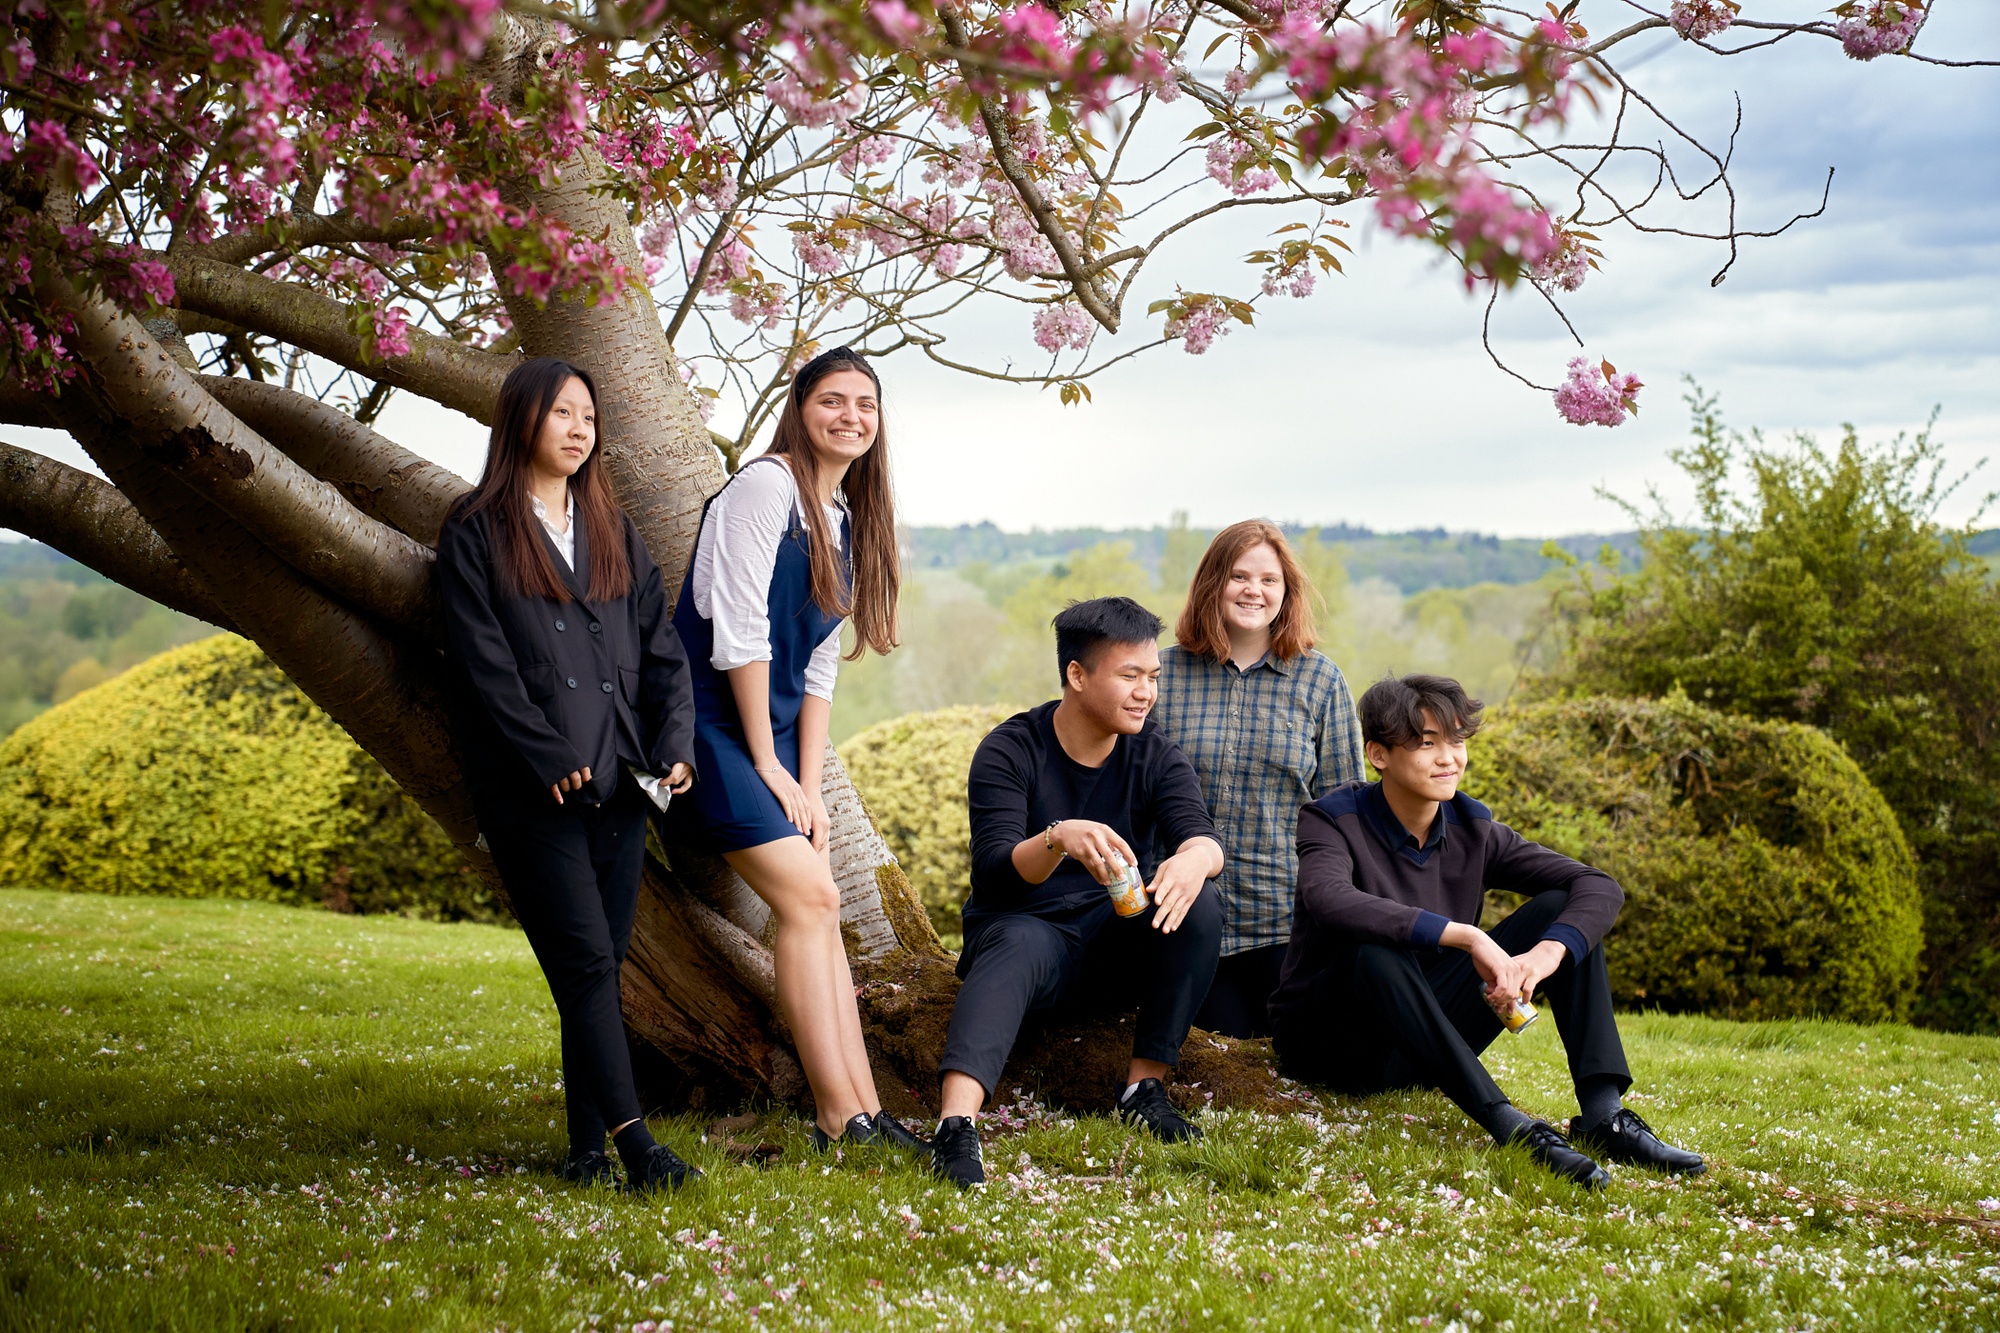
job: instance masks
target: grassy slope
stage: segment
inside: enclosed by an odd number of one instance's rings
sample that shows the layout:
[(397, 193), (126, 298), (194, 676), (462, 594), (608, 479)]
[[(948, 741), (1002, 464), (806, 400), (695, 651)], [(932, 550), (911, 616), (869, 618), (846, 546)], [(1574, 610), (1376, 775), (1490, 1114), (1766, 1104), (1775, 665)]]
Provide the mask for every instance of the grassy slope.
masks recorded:
[[(771, 1114), (740, 1137), (784, 1146), (770, 1167), (738, 1165), (691, 1120), (655, 1126), (710, 1174), (680, 1197), (639, 1201), (567, 1188), (548, 1174), (563, 1145), (552, 1005), (518, 933), (261, 906), (0, 892), (0, 1328), (579, 1329), (782, 1327), (1287, 1328), (1419, 1323), (1435, 1327), (2000, 1326), (2000, 1233), (1949, 1217), (1999, 1217), (2000, 1113), (2000, 1041), (1889, 1029), (1634, 1018), (1626, 1025), (1647, 1116), (1718, 1160), (1711, 1178), (1679, 1184), (1624, 1172), (1601, 1200), (1553, 1183), (1513, 1153), (1488, 1150), (1452, 1108), (1430, 1094), (1327, 1101), (1318, 1117), (1210, 1116), (1207, 1145), (1169, 1151), (1098, 1119), (1069, 1120), (1017, 1106), (1018, 1129), (988, 1131), (993, 1187), (966, 1198), (888, 1156), (811, 1157), (800, 1125)], [(1502, 1080), (1530, 1108), (1566, 1113), (1560, 1050), (1546, 1023), (1493, 1052)]]

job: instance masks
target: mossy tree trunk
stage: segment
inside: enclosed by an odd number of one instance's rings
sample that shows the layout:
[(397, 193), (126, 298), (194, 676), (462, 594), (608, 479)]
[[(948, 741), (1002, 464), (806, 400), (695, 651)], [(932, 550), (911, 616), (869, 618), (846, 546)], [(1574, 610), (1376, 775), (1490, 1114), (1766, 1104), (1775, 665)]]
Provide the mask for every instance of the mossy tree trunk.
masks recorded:
[[(0, 454), (0, 519), (154, 599), (252, 638), (431, 814), (473, 863), (490, 876), (440, 702), (444, 683), (428, 574), (439, 520), (464, 483), (317, 401), (274, 385), (199, 376), (180, 330), (246, 329), (487, 421), (513, 357), (417, 333), (407, 356), (368, 360), (341, 303), (252, 270), (263, 251), (234, 239), (172, 251), (180, 305), (172, 319), (147, 321), (73, 288), (63, 272), (37, 268), (38, 293), (73, 312), (86, 368), (58, 398), (0, 385), (0, 417), (70, 431), (111, 484), (17, 449)], [(715, 1105), (761, 1096), (802, 1104), (809, 1095), (775, 1003), (768, 910), (718, 859), (654, 843), (623, 983), (629, 1027), (672, 1065), (671, 1099)], [(602, 394), (601, 448), (614, 489), (676, 592), (689, 562), (701, 506), (727, 478), (645, 289), (612, 303), (509, 301), (522, 353), (560, 355), (592, 371)], [(918, 1111), (933, 1102), (944, 1021), (958, 982), (922, 908), (829, 747), (824, 759), (834, 868), (881, 1091), (893, 1110)], [(1045, 1094), (1084, 1104), (1100, 1101), (1130, 1047), (1116, 1020), (1026, 1040), (1014, 1073)], [(605, 165), (586, 148), (556, 181), (495, 181), (504, 196), (608, 243), (633, 272), (641, 265), (625, 211), (597, 190)], [(1236, 1049), (1198, 1035), (1189, 1069), (1226, 1101), (1272, 1102), (1278, 1096), (1259, 1048)], [(515, 17), (482, 59), (498, 96), (513, 95), (526, 68), (556, 50), (552, 28)]]

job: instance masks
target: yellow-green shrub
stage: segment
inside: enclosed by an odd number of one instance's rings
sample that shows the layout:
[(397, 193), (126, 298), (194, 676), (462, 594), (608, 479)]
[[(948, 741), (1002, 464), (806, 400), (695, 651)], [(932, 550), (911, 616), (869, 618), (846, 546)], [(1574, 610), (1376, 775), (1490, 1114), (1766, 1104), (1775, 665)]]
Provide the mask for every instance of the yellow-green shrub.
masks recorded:
[(893, 718), (860, 731), (839, 748), (843, 763), (939, 932), (950, 944), (960, 933), (959, 908), (969, 893), (969, 825), (965, 780), (976, 747), (992, 728), (1019, 710), (1002, 706), (967, 705)]
[(1593, 697), (1506, 710), (1472, 741), (1466, 789), (1522, 835), (1605, 870), (1626, 890), (1626, 905), (1606, 949), (1618, 1002), (1744, 1018), (1819, 1015), (1859, 1021), (1901, 1019), (1913, 1000), (1921, 938), (1921, 902), (1912, 858), (1891, 809), (1842, 747), (1817, 728), (1714, 712), (1677, 695), (1660, 701)]
[(353, 741), (249, 642), (221, 634), (168, 651), (47, 711), (0, 742), (0, 884), (104, 893), (237, 898), (333, 905), (343, 910), (400, 911), (441, 918), (498, 918), (499, 906), (439, 829)]

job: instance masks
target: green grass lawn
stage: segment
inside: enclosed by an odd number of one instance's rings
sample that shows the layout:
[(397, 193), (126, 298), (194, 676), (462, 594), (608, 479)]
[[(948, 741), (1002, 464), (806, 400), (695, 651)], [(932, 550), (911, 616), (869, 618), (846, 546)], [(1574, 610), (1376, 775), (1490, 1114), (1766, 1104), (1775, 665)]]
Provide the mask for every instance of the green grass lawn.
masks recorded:
[[(654, 1126), (709, 1176), (677, 1197), (636, 1199), (567, 1187), (551, 1174), (564, 1145), (553, 1007), (523, 938), (515, 932), (251, 905), (0, 892), (0, 1274), (0, 1328), (589, 1330), (748, 1328), (1327, 1328), (2000, 1327), (2000, 1225), (2000, 1111), (2000, 1040), (1802, 1022), (1755, 1025), (1633, 1016), (1626, 1026), (1641, 1113), (1714, 1161), (1708, 1178), (1678, 1183), (1627, 1171), (1599, 1198), (1553, 1181), (1514, 1151), (1495, 1151), (1440, 1097), (1326, 1098), (1312, 1115), (1210, 1114), (1205, 1144), (1170, 1150), (1097, 1117), (1070, 1119), (1022, 1102), (988, 1128), (989, 1187), (966, 1197), (889, 1153), (810, 1154), (802, 1124), (773, 1112), (735, 1138), (785, 1149), (769, 1166), (743, 1165), (692, 1118)], [(1540, 1023), (1490, 1057), (1518, 1102), (1557, 1119), (1571, 1112), (1558, 1043)]]

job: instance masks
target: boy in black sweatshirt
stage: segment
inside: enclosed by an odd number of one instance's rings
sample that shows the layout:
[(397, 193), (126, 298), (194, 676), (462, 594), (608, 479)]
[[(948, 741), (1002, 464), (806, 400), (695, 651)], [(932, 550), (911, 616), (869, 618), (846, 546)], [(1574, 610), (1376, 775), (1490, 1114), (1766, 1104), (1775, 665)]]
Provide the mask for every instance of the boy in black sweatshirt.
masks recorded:
[[(1445, 1093), (1500, 1143), (1521, 1142), (1550, 1169), (1590, 1188), (1609, 1181), (1593, 1157), (1687, 1175), (1704, 1170), (1701, 1157), (1663, 1142), (1620, 1100), (1631, 1081), (1614, 1017), (1602, 938), (1618, 918), (1623, 891), (1605, 874), (1522, 838), (1457, 789), (1483, 706), (1447, 677), (1413, 675), (1379, 682), (1364, 694), (1358, 709), (1366, 754), (1382, 781), (1339, 787), (1300, 811), (1299, 872), (1292, 936), (1271, 1008), (1274, 1044), (1287, 1075), (1359, 1096), (1404, 1087), (1432, 1087)], [(1564, 1044), (1581, 1109), (1569, 1137), (1513, 1107), (1477, 1058), (1502, 1030), (1501, 1012), (1541, 991)], [(1489, 935), (1477, 926), (1487, 888), (1530, 896)]]

